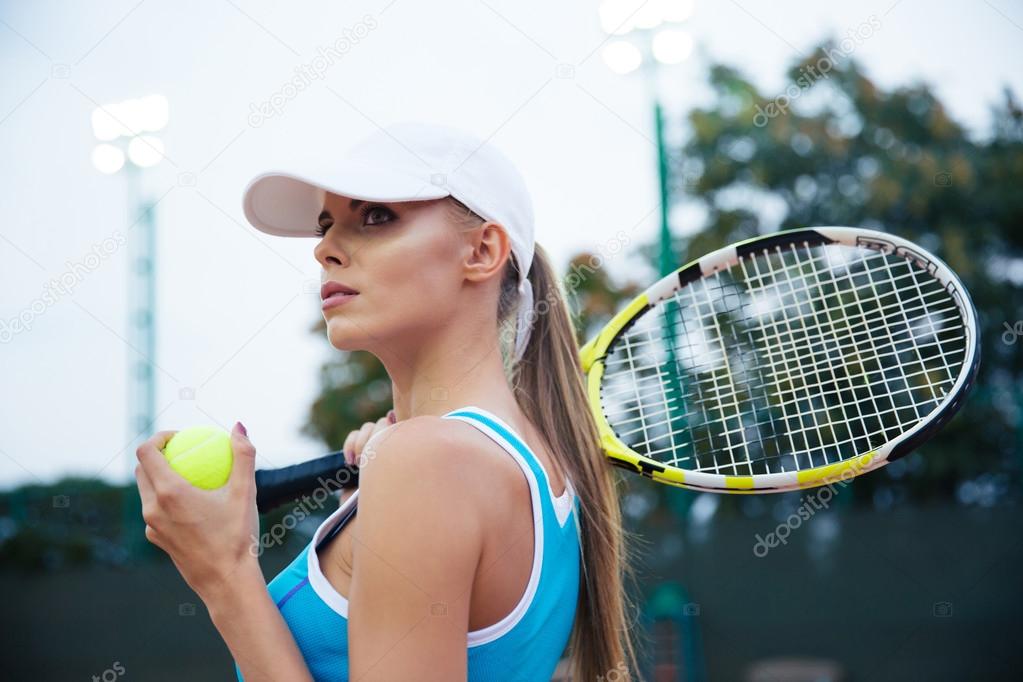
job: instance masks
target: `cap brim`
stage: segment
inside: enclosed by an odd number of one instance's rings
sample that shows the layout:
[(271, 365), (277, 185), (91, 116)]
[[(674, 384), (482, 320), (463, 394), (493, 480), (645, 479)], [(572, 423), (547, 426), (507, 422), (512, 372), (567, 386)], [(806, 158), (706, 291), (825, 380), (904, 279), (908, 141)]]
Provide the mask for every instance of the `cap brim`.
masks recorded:
[(331, 168), (329, 172), (302, 174), (284, 171), (273, 171), (260, 174), (249, 182), (243, 193), (243, 210), (248, 221), (258, 229), (271, 235), (297, 237), (317, 237), (318, 218), (323, 209), (323, 197), (326, 192), (366, 201), (398, 202), (436, 199), (448, 196), (450, 192), (443, 187), (426, 182), (419, 178), (396, 171), (349, 163)]

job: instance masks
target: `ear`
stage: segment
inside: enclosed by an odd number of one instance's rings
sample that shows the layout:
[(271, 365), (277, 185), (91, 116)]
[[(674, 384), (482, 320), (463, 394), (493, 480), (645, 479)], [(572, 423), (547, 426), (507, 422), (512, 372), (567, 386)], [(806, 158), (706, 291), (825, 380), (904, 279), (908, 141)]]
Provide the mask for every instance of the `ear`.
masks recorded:
[(506, 262), (510, 258), (511, 250), (511, 243), (504, 228), (498, 223), (487, 221), (475, 229), (466, 233), (470, 249), (464, 265), (466, 278), (472, 281), (485, 281), (502, 273)]

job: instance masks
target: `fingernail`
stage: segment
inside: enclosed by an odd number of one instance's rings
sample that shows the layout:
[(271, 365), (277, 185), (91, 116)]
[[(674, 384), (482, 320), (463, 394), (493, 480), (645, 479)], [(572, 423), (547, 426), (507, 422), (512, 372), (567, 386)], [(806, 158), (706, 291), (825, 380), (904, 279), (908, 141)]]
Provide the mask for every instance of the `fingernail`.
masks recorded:
[(236, 424), (236, 426), (241, 433), (243, 435), (247, 437), (247, 431), (244, 425), (239, 421)]
[(392, 409), (390, 410), (389, 410), (387, 415), (389, 420), (392, 424), (396, 423), (396, 417), (395, 413), (393, 409)]

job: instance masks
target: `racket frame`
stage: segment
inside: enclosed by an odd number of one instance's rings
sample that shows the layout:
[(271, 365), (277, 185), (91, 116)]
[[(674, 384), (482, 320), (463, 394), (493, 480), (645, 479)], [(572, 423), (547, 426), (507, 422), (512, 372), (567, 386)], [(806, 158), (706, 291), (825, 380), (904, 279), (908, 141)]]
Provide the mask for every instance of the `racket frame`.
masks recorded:
[[(879, 468), (907, 454), (934, 435), (959, 409), (976, 378), (980, 359), (979, 328), (975, 309), (967, 291), (958, 277), (943, 261), (909, 241), (888, 233), (853, 227), (830, 226), (788, 230), (753, 238), (724, 247), (693, 261), (664, 277), (631, 300), (589, 341), (579, 350), (591, 411), (596, 421), (602, 447), (611, 464), (666, 484), (697, 490), (722, 493), (755, 494), (810, 488), (846, 480)], [(618, 438), (601, 408), (600, 392), (606, 354), (614, 342), (631, 327), (640, 316), (659, 302), (672, 298), (675, 293), (693, 282), (727, 269), (749, 256), (794, 244), (812, 246), (835, 244), (868, 248), (906, 258), (927, 271), (944, 286), (962, 315), (966, 337), (964, 368), (942, 401), (912, 427), (879, 448), (841, 461), (799, 471), (771, 473), (748, 476), (719, 474), (688, 470), (659, 462), (631, 449)]]

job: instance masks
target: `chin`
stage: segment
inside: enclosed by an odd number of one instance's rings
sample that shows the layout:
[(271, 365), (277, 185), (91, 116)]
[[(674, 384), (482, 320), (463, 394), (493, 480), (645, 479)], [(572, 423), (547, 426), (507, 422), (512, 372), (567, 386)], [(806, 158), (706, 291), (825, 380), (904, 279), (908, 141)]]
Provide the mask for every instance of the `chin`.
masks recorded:
[(327, 335), (328, 339), (331, 345), (339, 350), (348, 351), (360, 350), (363, 344), (359, 343), (360, 330), (355, 325), (346, 322), (342, 316), (334, 315), (326, 319)]

